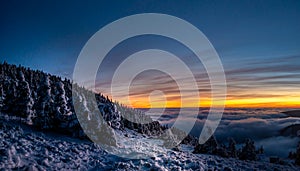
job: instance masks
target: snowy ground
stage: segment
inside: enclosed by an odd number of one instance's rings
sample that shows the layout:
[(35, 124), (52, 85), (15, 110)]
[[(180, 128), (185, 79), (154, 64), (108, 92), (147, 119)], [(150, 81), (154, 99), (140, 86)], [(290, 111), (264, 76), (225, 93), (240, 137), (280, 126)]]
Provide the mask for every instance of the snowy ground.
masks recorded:
[(190, 147), (186, 146), (183, 147), (184, 152), (180, 152), (152, 147), (149, 145), (142, 148), (153, 152), (155, 148), (157, 153), (152, 153), (154, 156), (147, 159), (126, 159), (109, 154), (96, 145), (86, 140), (81, 140), (64, 136), (56, 133), (41, 133), (27, 126), (18, 126), (14, 123), (0, 121), (0, 168), (5, 170), (16, 169), (25, 170), (29, 169), (34, 170), (82, 170), (300, 170), (293, 166), (285, 166), (272, 164), (265, 162), (249, 162), (232, 159), (227, 159), (209, 155), (203, 155), (193, 154), (189, 152)]

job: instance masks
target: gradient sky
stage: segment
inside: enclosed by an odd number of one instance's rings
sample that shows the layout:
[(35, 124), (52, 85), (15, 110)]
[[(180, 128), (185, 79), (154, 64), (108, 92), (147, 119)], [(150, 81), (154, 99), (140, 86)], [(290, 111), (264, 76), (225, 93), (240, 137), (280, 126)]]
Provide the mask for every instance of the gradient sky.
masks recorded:
[[(65, 77), (71, 78), (74, 66), (81, 49), (90, 37), (97, 31), (107, 24), (125, 16), (141, 13), (162, 13), (176, 16), (190, 22), (203, 32), (214, 46), (222, 61), (226, 75), (228, 87), (228, 92), (226, 106), (231, 107), (300, 107), (300, 1), (200, 1), (160, 1), (106, 1), (102, 2), (94, 1), (51, 1), (47, 2), (33, 1), (0, 1), (0, 61), (6, 61), (13, 64), (19, 64)], [(104, 61), (104, 67), (100, 68), (97, 84), (100, 91), (108, 95), (108, 86), (115, 67), (127, 56), (137, 51), (152, 48), (158, 48), (170, 51), (188, 63), (191, 68), (195, 71), (201, 97), (201, 106), (210, 106), (210, 90), (209, 81), (201, 63), (193, 61), (193, 55), (182, 45), (169, 39), (157, 36), (140, 36), (124, 41), (113, 49), (108, 60)], [(156, 89), (163, 91), (168, 99), (167, 107), (175, 107), (179, 105), (178, 88), (174, 80), (163, 73), (155, 71), (150, 71), (146, 73), (141, 73), (132, 84), (130, 91), (131, 105), (135, 107), (150, 107), (148, 97), (150, 92)], [(151, 96), (152, 106), (161, 107), (164, 103), (158, 93)], [(190, 106), (199, 106), (193, 102), (196, 98), (188, 91), (183, 95), (191, 100)], [(120, 97), (116, 99), (122, 102), (124, 95), (120, 92)]]

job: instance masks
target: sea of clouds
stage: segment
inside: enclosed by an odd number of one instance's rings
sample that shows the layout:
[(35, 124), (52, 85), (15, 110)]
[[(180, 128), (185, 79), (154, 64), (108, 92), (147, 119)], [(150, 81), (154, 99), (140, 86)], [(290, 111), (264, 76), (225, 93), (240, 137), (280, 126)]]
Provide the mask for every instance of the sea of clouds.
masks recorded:
[[(225, 109), (222, 119), (215, 133), (215, 135), (219, 143), (227, 143), (228, 138), (234, 138), (240, 147), (247, 137), (254, 140), (257, 147), (263, 146), (266, 155), (275, 156), (286, 158), (289, 152), (295, 150), (300, 139), (299, 137), (286, 136), (280, 135), (280, 130), (294, 124), (300, 124), (300, 118), (290, 117), (280, 112), (282, 112), (290, 109), (249, 109)], [(199, 114), (197, 115), (190, 113), (183, 113), (182, 127), (185, 124), (195, 124), (190, 133), (195, 136), (199, 136), (200, 135), (208, 114), (209, 109), (205, 108), (201, 108)], [(150, 114), (152, 118), (158, 120), (162, 124), (171, 126), (176, 121), (180, 109), (173, 108), (175, 109), (166, 109), (163, 114), (157, 113), (153, 109)]]

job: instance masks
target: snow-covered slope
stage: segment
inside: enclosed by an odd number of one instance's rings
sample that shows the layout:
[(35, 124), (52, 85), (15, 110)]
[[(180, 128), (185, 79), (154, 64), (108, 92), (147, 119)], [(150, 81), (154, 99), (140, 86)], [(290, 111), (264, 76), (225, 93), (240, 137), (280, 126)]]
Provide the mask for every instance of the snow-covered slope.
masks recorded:
[[(196, 154), (190, 153), (191, 147), (183, 144), (181, 152), (163, 148), (156, 147), (144, 144), (142, 148), (146, 151), (150, 151), (157, 150), (152, 157), (141, 159), (128, 159), (109, 154), (90, 141), (67, 137), (61, 134), (50, 132), (42, 133), (24, 125), (20, 126), (12, 122), (0, 120), (0, 168), (25, 170), (29, 169), (34, 170), (106, 170), (271, 170), (296, 170), (300, 169), (293, 166), (285, 166), (272, 164), (265, 162), (242, 161), (231, 158), (227, 159), (211, 155)], [(143, 140), (143, 138), (136, 135), (135, 140)]]
[[(9, 115), (18, 117), (28, 124), (44, 130), (59, 130), (67, 135), (71, 135), (75, 137), (85, 137), (85, 133), (90, 134), (94, 132), (83, 132), (82, 127), (86, 125), (79, 124), (78, 119), (82, 120), (85, 124), (89, 125), (93, 124), (98, 126), (91, 130), (97, 132), (101, 127), (101, 123), (106, 122), (112, 129), (123, 130), (126, 128), (149, 135), (158, 135), (162, 133), (163, 128), (158, 122), (154, 122), (149, 116), (143, 115), (134, 109), (123, 106), (117, 103), (113, 103), (111, 99), (102, 95), (102, 94), (93, 92), (81, 87), (69, 80), (65, 79), (39, 71), (35, 71), (26, 68), (5, 63), (0, 64), (0, 111)], [(92, 103), (88, 98), (96, 98), (96, 104)], [(77, 114), (80, 113), (80, 118), (75, 114), (74, 105), (77, 109)], [(138, 124), (145, 120), (149, 124)], [(110, 134), (109, 128), (106, 133)], [(101, 118), (98, 114), (100, 110)], [(72, 94), (72, 87), (73, 89), (73, 97)]]
[[(255, 169), (260, 170), (298, 170), (293, 166), (283, 166), (260, 162), (241, 161), (234, 159), (226, 159), (211, 155), (193, 154), (192, 151), (197, 152), (197, 145), (194, 151), (197, 140), (193, 137), (177, 129), (168, 129), (137, 110), (123, 106), (98, 93), (93, 92), (77, 85), (68, 80), (39, 71), (34, 71), (20, 66), (10, 65), (5, 63), (0, 65), (0, 168), (6, 169), (57, 170), (76, 170), (80, 169), (85, 170), (89, 169), (104, 170), (251, 170)], [(100, 132), (109, 145), (116, 145), (112, 149), (115, 155), (109, 154), (101, 147), (90, 141), (87, 135), (94, 135)], [(75, 115), (74, 105), (77, 109), (82, 115)], [(172, 150), (174, 142), (182, 144)], [(89, 101), (90, 97), (96, 97), (96, 103)], [(93, 124), (93, 129), (81, 129)], [(129, 159), (138, 156), (143, 159)], [(79, 120), (84, 121), (83, 124), (79, 124)], [(103, 127), (105, 122), (109, 127)], [(163, 138), (154, 138), (163, 135)], [(72, 99), (72, 87), (74, 91)], [(186, 137), (182, 142), (182, 137)], [(120, 157), (125, 154), (124, 158)]]

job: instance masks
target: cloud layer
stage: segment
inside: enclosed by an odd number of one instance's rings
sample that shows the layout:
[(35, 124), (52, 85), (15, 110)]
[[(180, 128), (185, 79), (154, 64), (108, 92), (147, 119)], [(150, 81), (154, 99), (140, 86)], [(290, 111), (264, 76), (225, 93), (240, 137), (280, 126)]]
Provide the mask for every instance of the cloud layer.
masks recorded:
[[(215, 134), (219, 142), (226, 142), (230, 136), (231, 137), (234, 138), (238, 144), (242, 144), (246, 138), (250, 138), (256, 141), (256, 147), (264, 146), (265, 152), (269, 155), (276, 155), (282, 157), (286, 157), (290, 151), (295, 151), (299, 138), (297, 137), (292, 137), (284, 136), (280, 135), (280, 130), (288, 126), (295, 124), (300, 124), (300, 118), (293, 118), (281, 113), (285, 109), (226, 109), (221, 122), (216, 131)], [(173, 122), (174, 123), (178, 116), (179, 109), (166, 109), (165, 114), (159, 117), (155, 112), (151, 115), (157, 119), (163, 124), (167, 124), (171, 126)], [(201, 109), (196, 121), (196, 123), (191, 133), (195, 136), (199, 136), (201, 132), (208, 113), (208, 109)], [(193, 124), (193, 118), (194, 116), (190, 113), (184, 115), (185, 124)]]

